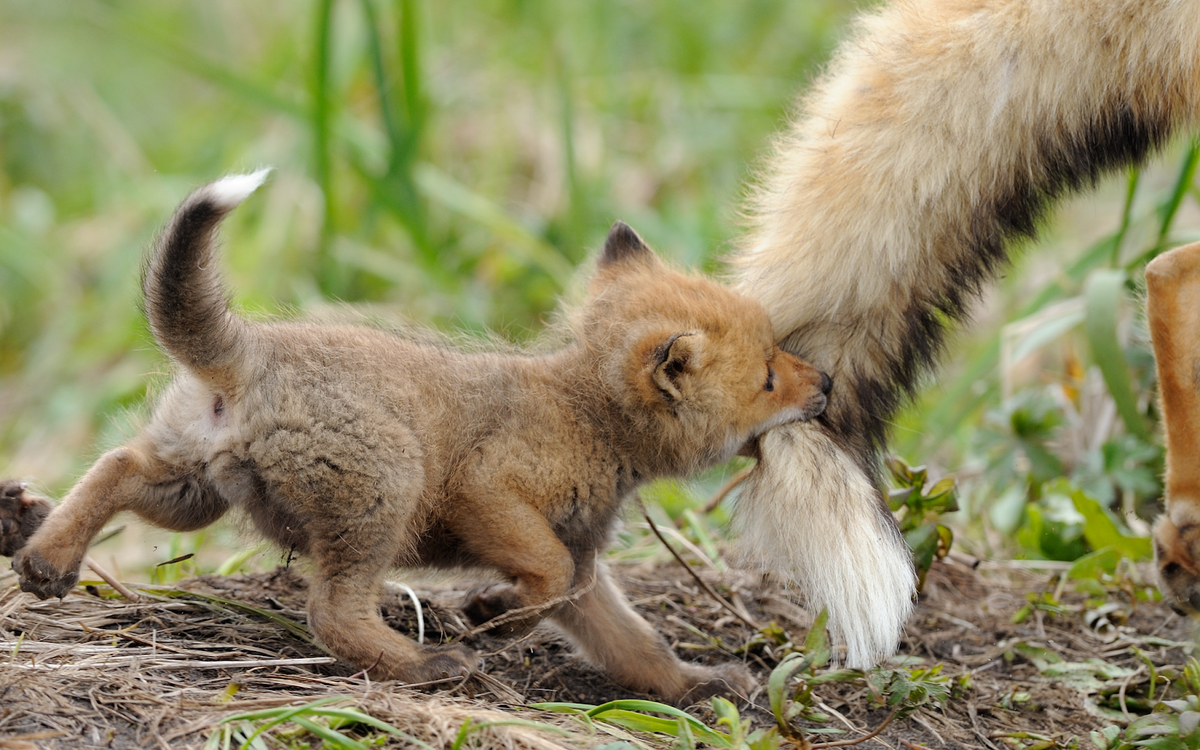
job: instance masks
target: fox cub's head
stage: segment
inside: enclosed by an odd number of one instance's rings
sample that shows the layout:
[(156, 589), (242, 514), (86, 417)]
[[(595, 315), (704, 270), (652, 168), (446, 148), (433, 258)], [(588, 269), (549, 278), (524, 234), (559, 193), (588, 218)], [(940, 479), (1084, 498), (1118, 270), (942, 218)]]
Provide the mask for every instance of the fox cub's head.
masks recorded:
[(1197, 563), (1200, 558), (1200, 511), (1196, 511), (1197, 505), (1184, 499), (1173, 499), (1166, 512), (1156, 522), (1153, 530), (1155, 563), (1159, 573), (1159, 587), (1166, 601), (1178, 614), (1195, 616), (1200, 615), (1200, 567)]
[(707, 279), (688, 276), (668, 269), (629, 226), (619, 222), (611, 228), (578, 322), (580, 338), (600, 365), (600, 380), (629, 417), (635, 438), (672, 468), (685, 469), (727, 459), (771, 427), (818, 416), (824, 409), (831, 382), (824, 373), (776, 346), (769, 318), (757, 303)]

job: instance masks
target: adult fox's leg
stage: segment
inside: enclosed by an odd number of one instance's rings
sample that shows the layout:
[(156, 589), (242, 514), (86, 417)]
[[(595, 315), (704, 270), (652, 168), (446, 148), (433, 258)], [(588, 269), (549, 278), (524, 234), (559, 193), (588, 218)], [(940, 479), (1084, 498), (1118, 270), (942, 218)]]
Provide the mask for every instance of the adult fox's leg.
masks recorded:
[(1178, 612), (1193, 614), (1200, 612), (1200, 444), (1200, 243), (1194, 243), (1163, 254), (1147, 266), (1147, 314), (1157, 362), (1162, 416), (1165, 428), (1166, 456), (1166, 511), (1154, 525), (1155, 556), (1163, 594)]

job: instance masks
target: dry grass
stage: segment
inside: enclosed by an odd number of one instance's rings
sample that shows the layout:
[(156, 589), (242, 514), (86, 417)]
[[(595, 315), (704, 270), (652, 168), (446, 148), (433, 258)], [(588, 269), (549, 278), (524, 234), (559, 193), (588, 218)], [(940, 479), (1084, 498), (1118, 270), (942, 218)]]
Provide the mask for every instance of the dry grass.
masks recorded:
[[(664, 741), (529, 708), (528, 704), (553, 700), (594, 703), (630, 695), (576, 658), (552, 629), (542, 628), (516, 643), (479, 635), (465, 639), (486, 656), (481, 673), (465, 681), (418, 687), (373, 682), (338, 663), (311, 640), (303, 623), (304, 579), (282, 568), (272, 573), (191, 579), (174, 588), (140, 587), (147, 599), (130, 603), (97, 584), (77, 589), (64, 599), (39, 602), (8, 584), (0, 598), (0, 747), (203, 748), (222, 720), (245, 712), (305, 703), (333, 696), (433, 747), (451, 747), (470, 721), (469, 746), (515, 748), (590, 747), (622, 737), (661, 747)], [(1053, 584), (1048, 576), (997, 563), (977, 570), (955, 563), (935, 566), (903, 650), (911, 663), (941, 664), (953, 681), (967, 675), (970, 685), (958, 696), (896, 722), (866, 747), (1027, 747), (1035, 734), (1066, 745), (1095, 729), (1118, 722), (1111, 707), (1118, 688), (1132, 712), (1145, 695), (1148, 662), (1162, 672), (1182, 663), (1192, 625), (1157, 603), (1135, 602), (1115, 590), (1107, 620), (1087, 622), (1095, 612), (1080, 595), (1062, 594), (1062, 614), (1039, 611), (1017, 625), (1010, 621), (1030, 592)], [(760, 643), (745, 647), (757, 634), (714, 602), (678, 567), (622, 569), (622, 580), (639, 608), (689, 659), (742, 659), (765, 680), (783, 650)], [(813, 618), (772, 583), (749, 575), (704, 573), (707, 582), (762, 622), (773, 621), (800, 640)], [(871, 700), (866, 683), (861, 679), (820, 685), (816, 703), (848, 737), (861, 736), (889, 713)], [(427, 639), (457, 638), (467, 631), (455, 608), (467, 584), (413, 582), (422, 599)], [(1108, 664), (1118, 679), (1038, 671), (1037, 648), (1053, 651), (1067, 664)], [(405, 595), (383, 608), (391, 625), (416, 637), (416, 617)], [(741, 701), (742, 715), (762, 727), (772, 722), (761, 691)], [(291, 724), (272, 728), (266, 747), (293, 747), (307, 735)], [(542, 728), (508, 723), (515, 718), (542, 722)], [(711, 724), (709, 708), (697, 705), (692, 711)]]

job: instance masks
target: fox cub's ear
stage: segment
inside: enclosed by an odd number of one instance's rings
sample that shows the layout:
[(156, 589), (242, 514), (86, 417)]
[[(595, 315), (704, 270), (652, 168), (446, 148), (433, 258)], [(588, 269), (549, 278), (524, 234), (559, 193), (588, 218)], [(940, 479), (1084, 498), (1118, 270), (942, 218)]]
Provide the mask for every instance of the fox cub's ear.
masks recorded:
[(653, 255), (652, 251), (632, 228), (623, 222), (617, 221), (611, 227), (599, 262), (602, 266), (633, 259), (643, 259)]
[(685, 332), (672, 334), (653, 349), (651, 363), (650, 380), (663, 399), (673, 403), (682, 399), (682, 381), (689, 371), (695, 369), (702, 344), (702, 334)]

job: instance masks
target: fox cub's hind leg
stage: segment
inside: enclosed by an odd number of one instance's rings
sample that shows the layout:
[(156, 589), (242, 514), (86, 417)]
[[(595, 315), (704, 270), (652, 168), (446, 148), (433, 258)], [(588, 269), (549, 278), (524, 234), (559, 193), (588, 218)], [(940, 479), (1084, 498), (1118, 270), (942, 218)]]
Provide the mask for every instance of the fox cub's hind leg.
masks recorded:
[(1161, 255), (1146, 267), (1147, 313), (1157, 364), (1166, 447), (1165, 512), (1154, 525), (1154, 544), (1161, 591), (1177, 612), (1195, 615), (1200, 612), (1200, 439), (1200, 242)]
[(552, 617), (566, 632), (590, 661), (609, 674), (617, 683), (632, 689), (656, 694), (682, 705), (702, 701), (714, 695), (736, 693), (747, 695), (756, 684), (749, 672), (738, 663), (711, 667), (681, 662), (672, 651), (668, 643), (632, 608), (603, 565), (593, 561), (588, 563), (581, 562), (575, 585), (585, 593), (558, 610)]
[(101, 457), (46, 519), (23, 547), (13, 556), (13, 566), (21, 580), (21, 588), (43, 599), (63, 596), (77, 583), (79, 569), (91, 540), (117, 512), (131, 510), (154, 525), (175, 531), (195, 530), (211, 524), (226, 511), (228, 503), (190, 470), (165, 462), (150, 447), (135, 443), (110, 451)]

